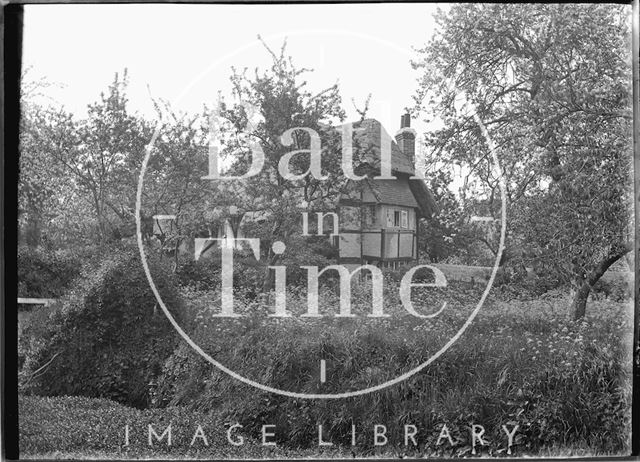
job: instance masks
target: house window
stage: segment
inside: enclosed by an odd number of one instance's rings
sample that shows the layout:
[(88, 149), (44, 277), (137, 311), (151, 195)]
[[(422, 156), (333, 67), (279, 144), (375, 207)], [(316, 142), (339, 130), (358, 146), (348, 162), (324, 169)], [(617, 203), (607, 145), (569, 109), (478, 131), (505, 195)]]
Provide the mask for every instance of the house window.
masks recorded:
[(401, 227), (404, 228), (408, 228), (408, 212), (406, 211), (402, 211), (401, 214)]
[(400, 227), (401, 215), (400, 211), (394, 211), (394, 219), (393, 226), (398, 227)]

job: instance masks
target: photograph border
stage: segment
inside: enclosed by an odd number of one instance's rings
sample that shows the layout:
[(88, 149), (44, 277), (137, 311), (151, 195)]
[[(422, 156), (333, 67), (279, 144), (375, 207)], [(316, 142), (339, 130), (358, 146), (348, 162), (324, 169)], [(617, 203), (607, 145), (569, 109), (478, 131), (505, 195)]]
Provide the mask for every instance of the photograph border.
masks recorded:
[[(3, 289), (0, 293), (2, 336), (2, 348), (1, 355), (2, 379), (1, 383), (2, 429), (0, 442), (2, 457), (11, 460), (19, 459), (18, 439), (17, 370), (17, 283), (15, 270), (17, 263), (17, 208), (18, 146), (20, 77), (22, 69), (21, 57), (24, 5), (39, 4), (124, 4), (133, 3), (156, 4), (170, 3), (177, 4), (300, 4), (391, 3), (377, 0), (333, 1), (280, 1), (272, 2), (264, 0), (232, 1), (210, 1), (176, 0), (168, 2), (159, 2), (154, 0), (124, 1), (113, 0), (102, 2), (79, 0), (60, 2), (44, 0), (9, 1), (3, 0), (1, 14), (3, 46), (2, 51), (3, 70), (0, 97), (2, 112), (0, 116), (0, 130), (3, 149), (2, 164), (2, 192), (0, 196), (3, 212), (0, 224), (0, 233), (2, 237), (0, 265), (3, 281)], [(640, 110), (638, 100), (640, 96), (639, 69), (639, 0), (606, 3), (632, 5), (633, 11), (632, 46), (633, 70), (633, 131), (634, 179), (635, 259), (633, 358), (632, 455), (615, 459), (636, 461), (640, 453), (640, 270), (640, 177)], [(608, 457), (578, 457), (570, 460), (612, 460)], [(569, 4), (593, 2), (578, 2), (556, 2)], [(521, 458), (504, 458), (504, 460), (521, 460)]]

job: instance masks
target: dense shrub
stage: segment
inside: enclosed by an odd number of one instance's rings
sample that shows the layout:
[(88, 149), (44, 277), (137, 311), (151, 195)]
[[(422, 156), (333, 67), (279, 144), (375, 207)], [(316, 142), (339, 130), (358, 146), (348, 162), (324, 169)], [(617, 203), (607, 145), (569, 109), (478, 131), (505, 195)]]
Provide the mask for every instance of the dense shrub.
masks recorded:
[[(197, 261), (186, 255), (180, 258), (176, 271), (176, 275), (181, 286), (199, 290), (217, 291), (220, 289), (221, 253), (219, 249), (215, 248), (210, 250), (201, 258)], [(286, 279), (288, 285), (306, 285), (307, 272), (301, 266), (317, 266), (321, 268), (328, 265), (335, 264), (335, 248), (325, 245), (324, 248), (313, 247), (297, 249), (296, 253), (285, 253), (277, 265), (286, 266), (287, 270)], [(234, 251), (233, 262), (234, 266), (233, 275), (234, 289), (241, 291), (247, 296), (255, 297), (261, 293), (268, 263), (264, 260), (256, 260), (251, 252), (246, 249)]]
[(191, 257), (183, 256), (179, 258), (175, 273), (179, 284), (184, 287), (189, 287), (196, 290), (213, 290), (219, 288), (220, 284), (220, 252), (212, 252), (212, 254), (207, 254), (207, 258), (202, 258), (195, 262)]
[[(25, 248), (21, 250), (27, 260), (38, 255), (49, 255), (56, 259), (67, 262), (67, 274), (54, 276), (59, 281), (64, 278), (64, 282), (47, 291), (49, 295), (55, 296), (56, 300), (53, 304), (48, 306), (38, 305), (20, 305), (18, 316), (18, 365), (20, 370), (27, 356), (41, 345), (49, 328), (49, 318), (51, 314), (59, 309), (72, 298), (79, 301), (86, 293), (88, 287), (100, 271), (105, 261), (110, 260), (112, 255), (116, 255), (126, 252), (137, 252), (137, 247), (132, 243), (120, 242), (109, 245), (99, 246), (78, 246), (68, 250), (52, 251)], [(25, 285), (20, 283), (21, 296), (40, 297), (42, 292), (31, 295), (24, 289)], [(27, 278), (37, 279), (44, 272), (28, 273)], [(53, 278), (46, 284), (52, 284)]]
[(18, 314), (18, 370), (21, 371), (25, 361), (28, 356), (43, 343), (43, 339), (47, 336), (49, 327), (49, 319), (52, 310), (56, 310), (59, 305), (55, 304), (52, 306), (34, 305), (28, 310), (20, 310)]
[[(41, 395), (77, 395), (109, 398), (141, 408), (148, 404), (149, 384), (160, 371), (164, 360), (175, 349), (176, 333), (157, 304), (142, 268), (139, 257), (132, 251), (110, 257), (92, 277), (75, 288), (61, 308), (52, 312), (47, 321), (47, 330), (37, 347), (25, 360), (24, 385), (27, 390)], [(149, 264), (158, 290), (175, 317), (180, 320), (182, 308), (174, 282), (160, 262), (150, 259)]]
[(82, 260), (70, 251), (56, 251), (20, 246), (17, 253), (18, 261), (18, 296), (22, 297), (43, 298), (57, 298), (61, 296), (71, 283), (80, 273)]
[[(221, 255), (218, 249), (208, 251), (206, 257), (195, 261), (189, 256), (180, 257), (176, 272), (180, 286), (199, 291), (219, 291), (221, 284)], [(260, 291), (265, 269), (265, 265), (251, 256), (239, 252), (233, 258), (234, 289), (242, 288), (245, 293), (256, 296)]]

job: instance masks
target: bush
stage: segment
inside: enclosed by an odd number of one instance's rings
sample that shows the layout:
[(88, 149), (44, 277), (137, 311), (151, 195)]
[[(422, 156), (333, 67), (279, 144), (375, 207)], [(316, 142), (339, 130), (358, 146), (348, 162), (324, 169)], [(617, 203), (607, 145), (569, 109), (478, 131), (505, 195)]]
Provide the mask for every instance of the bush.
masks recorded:
[(36, 298), (59, 298), (80, 273), (82, 261), (75, 255), (68, 251), (53, 251), (40, 248), (31, 248), (24, 246), (19, 246), (17, 255), (18, 262), (18, 296)]
[[(174, 349), (177, 335), (157, 304), (142, 268), (138, 255), (131, 251), (110, 258), (93, 277), (80, 284), (60, 309), (52, 312), (47, 323), (47, 330), (36, 349), (26, 358), (24, 370), (24, 387), (31, 392), (48, 396), (73, 395), (108, 398), (137, 407), (147, 406), (149, 399), (149, 385), (160, 372), (164, 361)], [(156, 286), (173, 315), (180, 322), (182, 308), (174, 282), (160, 262), (149, 259), (149, 264)]]
[[(203, 291), (219, 292), (221, 285), (221, 256), (219, 248), (207, 252), (207, 256), (196, 261), (187, 257), (181, 257), (176, 270), (176, 275), (181, 286), (192, 290)], [(234, 290), (242, 289), (247, 294), (257, 295), (260, 291), (265, 268), (265, 264), (242, 252), (238, 252), (233, 258)]]
[[(221, 253), (218, 247), (207, 251), (205, 256), (196, 261), (188, 256), (181, 257), (177, 266), (176, 275), (181, 286), (201, 291), (220, 291), (221, 263)], [(262, 286), (268, 264), (264, 258), (256, 260), (252, 252), (245, 248), (234, 252), (233, 265), (234, 290), (243, 292), (245, 296), (255, 297), (262, 293)], [(317, 266), (321, 268), (328, 265), (335, 264), (334, 257), (335, 249), (325, 244), (324, 248), (311, 247), (298, 249), (297, 253), (291, 254), (285, 252), (281, 260), (276, 264), (287, 267), (286, 281), (288, 285), (305, 285), (307, 280), (307, 272), (301, 266)]]
[(220, 251), (211, 251), (213, 254), (208, 253), (206, 257), (196, 261), (190, 258), (183, 256), (180, 257), (175, 273), (179, 284), (184, 287), (188, 287), (197, 290), (214, 290), (220, 286)]

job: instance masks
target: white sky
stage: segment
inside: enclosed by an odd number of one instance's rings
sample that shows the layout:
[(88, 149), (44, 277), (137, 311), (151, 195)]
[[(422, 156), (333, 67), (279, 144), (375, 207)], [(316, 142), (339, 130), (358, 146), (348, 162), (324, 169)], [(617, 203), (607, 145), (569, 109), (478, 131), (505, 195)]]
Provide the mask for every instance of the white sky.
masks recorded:
[[(417, 73), (411, 69), (412, 46), (421, 47), (429, 39), (434, 27), (433, 15), (438, 5), (432, 4), (262, 5), (29, 5), (25, 6), (23, 59), (25, 67), (30, 66), (32, 79), (44, 76), (51, 82), (63, 84), (65, 88), (49, 88), (46, 93), (75, 114), (84, 115), (88, 103), (96, 101), (112, 80), (114, 73), (127, 67), (130, 79), (129, 96), (131, 108), (150, 117), (154, 116), (147, 84), (153, 96), (170, 100), (175, 108), (195, 112), (214, 102), (219, 89), (229, 89), (230, 67), (266, 67), (271, 59), (256, 37), (259, 33), (275, 52), (279, 50), (284, 37), (288, 37), (288, 51), (297, 66), (314, 68), (314, 72), (308, 75), (311, 90), (321, 90), (339, 80), (344, 105), (350, 120), (359, 118), (350, 99), (362, 107), (368, 94), (372, 93), (369, 115), (381, 121), (392, 136), (399, 127), (399, 119), (405, 107), (410, 106), (417, 86)], [(415, 119), (411, 124), (420, 133), (425, 126)]]

